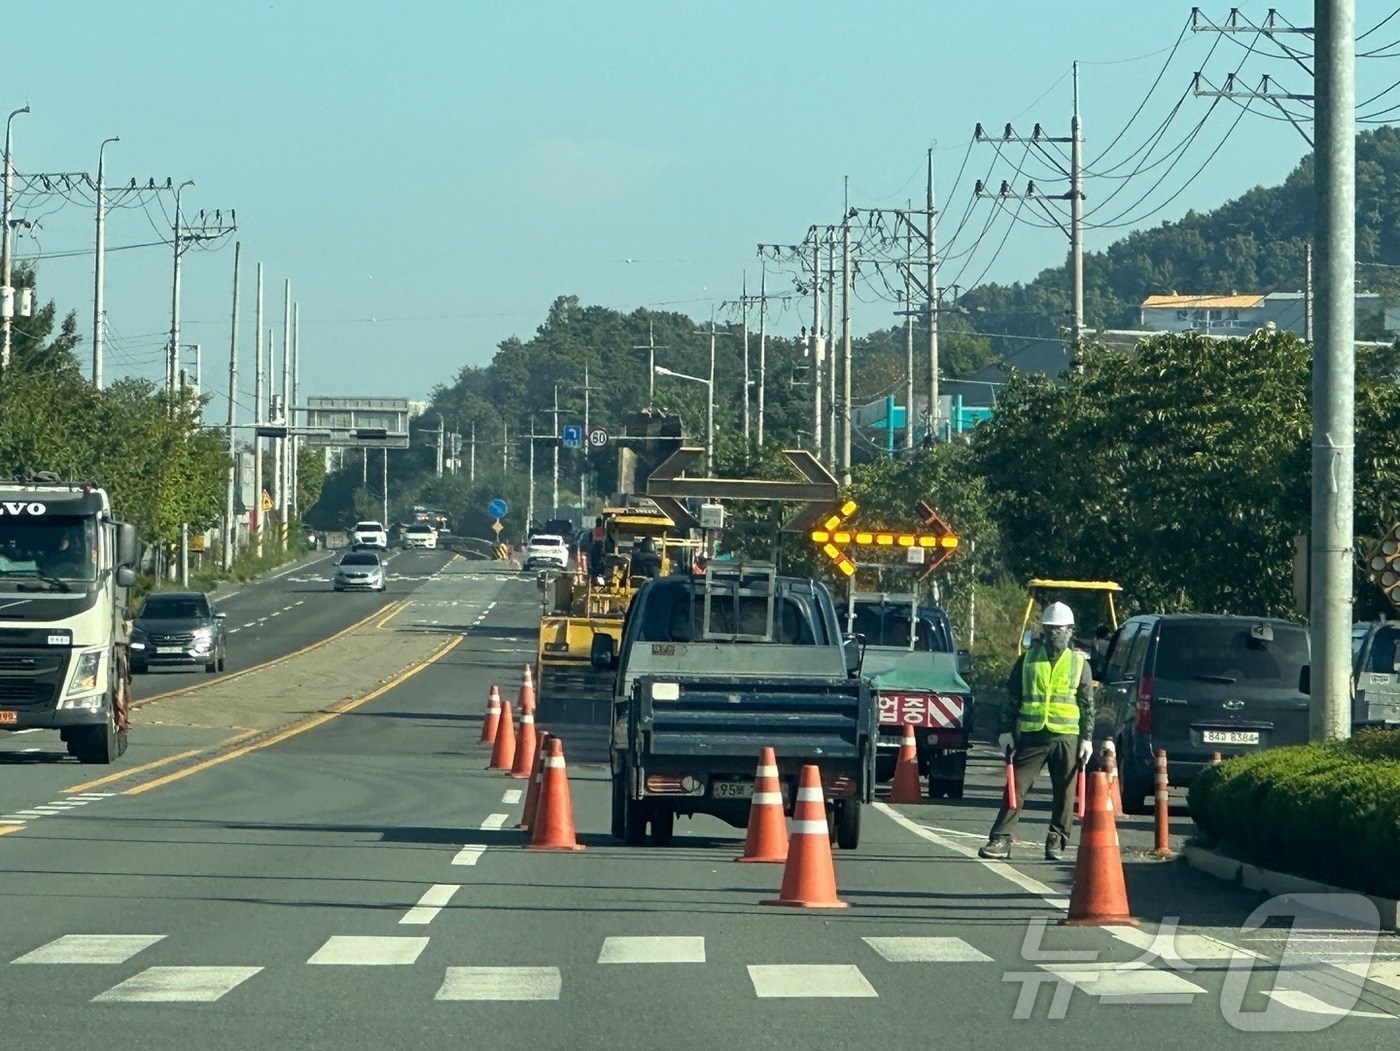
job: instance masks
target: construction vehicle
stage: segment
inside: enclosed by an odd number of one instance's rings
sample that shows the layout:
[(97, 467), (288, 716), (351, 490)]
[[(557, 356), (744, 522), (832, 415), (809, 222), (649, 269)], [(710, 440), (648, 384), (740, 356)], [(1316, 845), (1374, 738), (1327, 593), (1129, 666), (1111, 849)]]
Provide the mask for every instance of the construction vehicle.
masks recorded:
[(126, 751), (130, 687), (130, 632), (129, 587), (135, 582), (138, 551), (136, 526), (115, 520), (107, 493), (94, 485), (63, 482), (46, 471), (20, 481), (0, 481), (0, 730), (56, 729), (71, 755), (81, 763), (110, 764)]
[(848, 594), (846, 624), (848, 633), (857, 636), (863, 645), (862, 675), (870, 682), (878, 710), (876, 773), (880, 781), (892, 778), (905, 727), (913, 726), (920, 774), (927, 777), (929, 798), (962, 798), (967, 754), (973, 730), (973, 691), (962, 675), (970, 658), (968, 651), (957, 649), (949, 619), (942, 608), (921, 604), (918, 594), (858, 591), (853, 589)]
[(607, 725), (611, 722), (613, 675), (595, 670), (589, 661), (595, 635), (609, 635), (614, 641), (614, 650), (621, 639), (623, 620), (637, 588), (648, 578), (634, 567), (634, 558), (644, 539), (651, 538), (660, 554), (660, 575), (688, 568), (700, 542), (677, 536), (675, 522), (652, 502), (638, 497), (632, 504), (606, 507), (601, 513), (605, 538), (590, 551), (582, 545), (573, 570), (542, 572), (538, 581), (544, 600), (538, 639), (536, 698), (540, 721)]

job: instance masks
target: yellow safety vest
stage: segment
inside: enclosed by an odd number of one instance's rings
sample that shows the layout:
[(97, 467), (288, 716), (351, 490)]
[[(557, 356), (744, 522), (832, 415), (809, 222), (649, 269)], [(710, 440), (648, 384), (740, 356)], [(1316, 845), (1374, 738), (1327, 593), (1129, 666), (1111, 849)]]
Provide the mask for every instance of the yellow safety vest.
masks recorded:
[(1026, 655), (1022, 671), (1022, 696), (1019, 714), (1019, 729), (1022, 734), (1045, 729), (1053, 733), (1079, 735), (1080, 713), (1075, 697), (1083, 674), (1083, 655), (1069, 648), (1053, 663), (1042, 645), (1036, 644)]

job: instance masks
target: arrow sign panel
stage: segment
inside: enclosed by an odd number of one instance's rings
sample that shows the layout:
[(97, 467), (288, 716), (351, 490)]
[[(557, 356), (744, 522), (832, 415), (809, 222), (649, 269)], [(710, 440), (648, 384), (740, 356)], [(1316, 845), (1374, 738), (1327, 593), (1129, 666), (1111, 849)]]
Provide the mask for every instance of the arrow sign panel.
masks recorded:
[(925, 567), (918, 579), (923, 580), (951, 556), (960, 544), (958, 538), (925, 501), (919, 501), (919, 510), (925, 514), (924, 524), (932, 529), (928, 532), (905, 532), (890, 530), (868, 530), (850, 527), (845, 521), (858, 510), (854, 501), (848, 501), (810, 532), (809, 537), (833, 562), (838, 569), (847, 576), (853, 576), (857, 567), (839, 545), (853, 545), (858, 548), (872, 547), (907, 551), (913, 564), (921, 564)]

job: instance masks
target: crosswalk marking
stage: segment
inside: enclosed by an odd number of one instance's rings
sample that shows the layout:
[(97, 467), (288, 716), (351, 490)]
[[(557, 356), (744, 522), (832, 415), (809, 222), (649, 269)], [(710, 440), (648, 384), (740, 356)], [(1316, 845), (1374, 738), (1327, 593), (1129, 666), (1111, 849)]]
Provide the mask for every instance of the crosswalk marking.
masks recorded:
[(936, 937), (863, 937), (863, 941), (889, 962), (987, 962), (993, 959), (959, 938), (948, 936)]
[(1205, 935), (1179, 933), (1174, 927), (1162, 930), (1155, 934), (1148, 930), (1125, 926), (1110, 926), (1105, 928), (1115, 937), (1137, 948), (1149, 951), (1169, 963), (1174, 960), (1193, 961), (1231, 960), (1235, 955), (1256, 959), (1261, 956), (1257, 953)]
[(610, 936), (605, 939), (597, 961), (601, 964), (636, 963), (705, 963), (705, 938), (697, 936)]
[(879, 995), (856, 965), (749, 965), (747, 969), (756, 994), (759, 998), (873, 998)]
[(480, 830), (500, 830), (505, 822), (510, 815), (502, 813), (489, 814), (486, 819), (481, 822)]
[(373, 966), (398, 965), (412, 965), (430, 941), (427, 937), (343, 936), (333, 936), (308, 960), (307, 964)]
[(451, 864), (456, 865), (475, 865), (486, 849), (486, 845), (476, 844), (466, 844), (454, 857)]
[(262, 970), (262, 967), (225, 967), (209, 966), (175, 967), (151, 967), (94, 997), (92, 1002), (212, 1002), (218, 1000), (234, 988)]
[(1081, 964), (1037, 965), (1043, 970), (1056, 976), (1095, 997), (1103, 1004), (1189, 1004), (1194, 996), (1206, 991), (1172, 972), (1133, 964), (1087, 963)]
[(60, 937), (13, 960), (17, 964), (120, 964), (164, 938), (164, 935), (100, 934), (68, 934)]
[(511, 789), (504, 792), (502, 799), (502, 803), (509, 805), (520, 803), (523, 793), (521, 789)]
[(559, 1000), (563, 980), (558, 967), (448, 967), (445, 978), (434, 998), (440, 1001), (498, 1001)]
[(454, 894), (460, 889), (460, 885), (436, 884), (424, 893), (415, 907), (411, 908), (398, 922), (402, 925), (410, 924), (423, 925), (430, 923), (450, 901)]

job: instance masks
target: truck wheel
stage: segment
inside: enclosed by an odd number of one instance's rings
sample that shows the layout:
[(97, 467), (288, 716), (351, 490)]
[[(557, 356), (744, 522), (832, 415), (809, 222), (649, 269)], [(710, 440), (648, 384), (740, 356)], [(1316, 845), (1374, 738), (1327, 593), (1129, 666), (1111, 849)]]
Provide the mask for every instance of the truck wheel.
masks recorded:
[(127, 732), (117, 728), (114, 714), (109, 710), (105, 724), (98, 726), (73, 727), (68, 750), (83, 764), (110, 764), (127, 751)]
[(671, 843), (674, 831), (675, 812), (670, 809), (657, 806), (652, 809), (650, 822), (651, 826), (651, 843), (655, 846), (666, 846)]
[(856, 849), (859, 843), (861, 819), (861, 802), (854, 798), (835, 801), (833, 805), (835, 842), (840, 849), (849, 850)]

